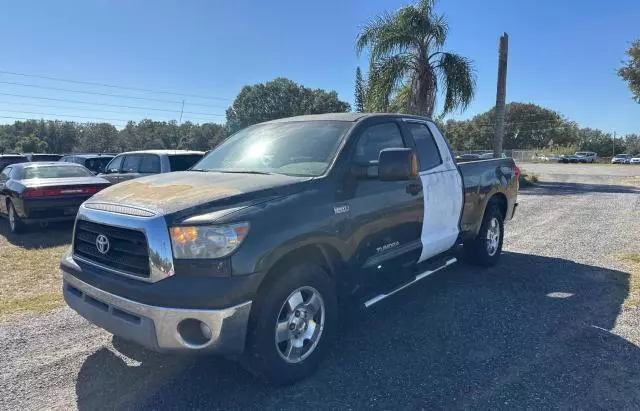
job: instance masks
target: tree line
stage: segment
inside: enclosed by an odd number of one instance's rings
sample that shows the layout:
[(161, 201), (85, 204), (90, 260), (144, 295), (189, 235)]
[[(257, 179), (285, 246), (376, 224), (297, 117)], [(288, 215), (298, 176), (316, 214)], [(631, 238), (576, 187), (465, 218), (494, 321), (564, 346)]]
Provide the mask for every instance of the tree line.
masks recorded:
[(224, 125), (210, 123), (198, 124), (187, 122), (179, 124), (175, 121), (156, 121), (148, 119), (137, 122), (130, 121), (120, 131), (110, 123), (80, 123), (67, 121), (35, 120), (18, 121), (7, 125), (0, 125), (0, 152), (37, 153), (45, 152), (62, 154), (67, 153), (90, 152), (98, 153), (115, 152), (149, 149), (182, 149), (207, 150), (219, 144), (228, 135)]
[[(543, 152), (559, 152), (592, 151), (603, 157), (611, 156), (614, 149), (613, 134), (598, 129), (584, 128), (555, 111), (530, 103), (519, 103), (515, 102), (505, 105), (505, 129), (503, 145), (504, 149), (534, 149)], [(491, 148), (491, 141), (494, 130), (495, 108), (464, 121), (450, 120), (440, 125), (454, 149), (458, 151), (465, 151)], [(624, 136), (617, 136), (615, 144), (615, 153), (625, 152), (640, 153), (640, 134), (629, 134)]]

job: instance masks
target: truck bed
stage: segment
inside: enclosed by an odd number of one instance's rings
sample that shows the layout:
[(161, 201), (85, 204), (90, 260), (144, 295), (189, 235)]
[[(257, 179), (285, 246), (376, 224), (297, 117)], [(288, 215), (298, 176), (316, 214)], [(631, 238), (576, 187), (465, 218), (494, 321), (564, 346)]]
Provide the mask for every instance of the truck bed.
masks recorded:
[(478, 232), (487, 203), (494, 195), (498, 196), (499, 205), (506, 221), (512, 218), (516, 206), (517, 194), (519, 186), (518, 177), (519, 172), (512, 157), (495, 159), (472, 161), (459, 163), (458, 167), (462, 175), (464, 190), (464, 206), (460, 225), (464, 238), (474, 237)]

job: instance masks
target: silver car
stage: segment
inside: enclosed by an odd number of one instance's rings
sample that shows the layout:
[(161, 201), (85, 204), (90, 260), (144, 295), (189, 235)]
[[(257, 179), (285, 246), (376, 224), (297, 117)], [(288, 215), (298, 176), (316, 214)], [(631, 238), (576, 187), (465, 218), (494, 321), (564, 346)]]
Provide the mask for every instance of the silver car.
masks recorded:
[(200, 151), (172, 150), (145, 150), (143, 151), (138, 151), (122, 153), (113, 158), (105, 168), (104, 173), (98, 175), (114, 184), (124, 181), (144, 176), (175, 171), (183, 171), (189, 169), (203, 157), (205, 153)]

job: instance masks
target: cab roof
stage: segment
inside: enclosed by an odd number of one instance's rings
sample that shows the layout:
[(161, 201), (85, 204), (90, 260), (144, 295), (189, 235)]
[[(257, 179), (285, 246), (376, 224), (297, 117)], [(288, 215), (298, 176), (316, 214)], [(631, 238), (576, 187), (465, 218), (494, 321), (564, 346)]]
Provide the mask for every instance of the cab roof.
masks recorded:
[(384, 117), (397, 118), (397, 117), (421, 119), (422, 120), (430, 120), (429, 118), (425, 117), (409, 115), (397, 113), (370, 113), (349, 112), (345, 113), (332, 113), (320, 114), (304, 115), (284, 118), (268, 121), (261, 124), (270, 123), (295, 122), (298, 121), (339, 121), (356, 122), (367, 118)]

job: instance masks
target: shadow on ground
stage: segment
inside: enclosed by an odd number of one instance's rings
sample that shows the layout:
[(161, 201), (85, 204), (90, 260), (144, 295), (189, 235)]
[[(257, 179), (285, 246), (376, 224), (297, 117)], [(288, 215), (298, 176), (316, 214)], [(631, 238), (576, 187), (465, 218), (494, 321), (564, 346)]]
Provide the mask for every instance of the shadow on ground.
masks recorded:
[(78, 375), (76, 388), (78, 408), (86, 410), (122, 408), (151, 409), (202, 408), (215, 409), (337, 409), (528, 408), (640, 408), (640, 348), (607, 331), (613, 327), (621, 305), (628, 293), (628, 275), (622, 272), (575, 263), (567, 260), (506, 252), (499, 266), (486, 270), (456, 264), (366, 311), (349, 313), (342, 318), (341, 333), (329, 356), (315, 375), (293, 387), (277, 388), (267, 386), (249, 376), (236, 363), (219, 358), (164, 356), (144, 350), (114, 337), (117, 354), (105, 348), (87, 358)]
[(9, 225), (6, 220), (0, 218), (0, 236), (6, 238), (8, 242), (13, 245), (29, 249), (47, 248), (70, 244), (72, 239), (73, 222), (53, 223), (43, 227), (36, 225), (26, 227), (25, 233), (19, 234), (14, 234), (10, 232)]
[(566, 195), (592, 193), (609, 193), (614, 194), (635, 193), (640, 194), (640, 188), (628, 185), (594, 184), (589, 184), (569, 182), (539, 182), (529, 186), (521, 187), (520, 194), (547, 195)]

